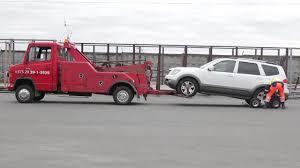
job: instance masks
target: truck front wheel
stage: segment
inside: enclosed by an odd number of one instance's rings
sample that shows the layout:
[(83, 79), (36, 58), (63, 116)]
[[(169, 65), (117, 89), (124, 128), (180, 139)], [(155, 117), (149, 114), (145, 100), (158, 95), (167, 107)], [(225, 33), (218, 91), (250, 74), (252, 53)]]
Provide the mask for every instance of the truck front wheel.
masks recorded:
[(130, 88), (126, 86), (120, 86), (122, 87), (117, 87), (113, 93), (113, 98), (116, 104), (122, 105), (126, 105), (130, 104), (134, 96), (133, 90)]
[(23, 85), (19, 86), (16, 90), (15, 94), (16, 98), (19, 103), (31, 103), (33, 101), (34, 97), (34, 90), (31, 86), (27, 85)]

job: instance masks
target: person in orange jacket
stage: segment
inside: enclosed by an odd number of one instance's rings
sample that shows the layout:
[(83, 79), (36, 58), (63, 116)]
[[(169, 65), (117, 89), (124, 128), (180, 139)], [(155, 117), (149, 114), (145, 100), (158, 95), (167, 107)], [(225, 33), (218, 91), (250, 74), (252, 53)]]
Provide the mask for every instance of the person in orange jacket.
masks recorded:
[(285, 100), (284, 89), (284, 85), (283, 81), (279, 80), (281, 79), (275, 78), (273, 79), (269, 82), (269, 91), (266, 95), (264, 108), (266, 108), (268, 103), (269, 103), (274, 93), (275, 95), (276, 91), (278, 91), (280, 98), (281, 105), (282, 109), (285, 109)]

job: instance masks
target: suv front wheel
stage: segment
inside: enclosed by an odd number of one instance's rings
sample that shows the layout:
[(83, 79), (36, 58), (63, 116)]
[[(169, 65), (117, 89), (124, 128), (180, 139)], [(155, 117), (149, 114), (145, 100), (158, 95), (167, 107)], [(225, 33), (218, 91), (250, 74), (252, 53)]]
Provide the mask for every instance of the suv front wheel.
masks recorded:
[(183, 94), (184, 96), (191, 97), (195, 96), (198, 90), (199, 90), (199, 86), (197, 81), (195, 79), (191, 78), (184, 78), (182, 79), (181, 79), (177, 86), (177, 91), (179, 94)]

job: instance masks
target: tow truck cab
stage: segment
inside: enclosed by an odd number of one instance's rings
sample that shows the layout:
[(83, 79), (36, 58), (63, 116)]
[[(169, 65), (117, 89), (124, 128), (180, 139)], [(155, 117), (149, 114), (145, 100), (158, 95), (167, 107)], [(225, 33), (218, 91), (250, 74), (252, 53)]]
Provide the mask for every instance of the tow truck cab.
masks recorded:
[(11, 91), (16, 91), (16, 97), (19, 102), (24, 103), (28, 103), (41, 100), (44, 97), (45, 93), (50, 93), (63, 94), (91, 96), (93, 94), (102, 94), (113, 95), (114, 101), (118, 104), (127, 104), (131, 103), (133, 97), (147, 94), (150, 87), (151, 69), (152, 63), (147, 61), (142, 64), (135, 64), (127, 66), (117, 66), (115, 67), (99, 66), (93, 63), (71, 43), (66, 42), (62, 45), (55, 42), (33, 42), (29, 44), (22, 63), (15, 65), (9, 67), (9, 84), (8, 89)]

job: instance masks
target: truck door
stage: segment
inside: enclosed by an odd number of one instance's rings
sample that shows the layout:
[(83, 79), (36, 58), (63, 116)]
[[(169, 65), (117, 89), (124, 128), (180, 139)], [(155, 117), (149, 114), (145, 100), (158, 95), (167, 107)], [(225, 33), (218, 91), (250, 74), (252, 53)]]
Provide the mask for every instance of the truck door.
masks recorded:
[(26, 78), (32, 79), (35, 85), (37, 90), (42, 91), (52, 91), (53, 89), (52, 81), (53, 79), (52, 68), (52, 64), (51, 60), (53, 55), (51, 47), (47, 46), (31, 46), (27, 58), (27, 60), (24, 66), (23, 77)]
[(86, 63), (76, 62), (76, 61), (74, 57), (65, 49), (59, 49), (60, 57), (59, 71), (60, 77), (61, 90), (64, 92), (86, 92), (87, 84), (86, 79), (87, 81), (85, 70), (83, 66)]

